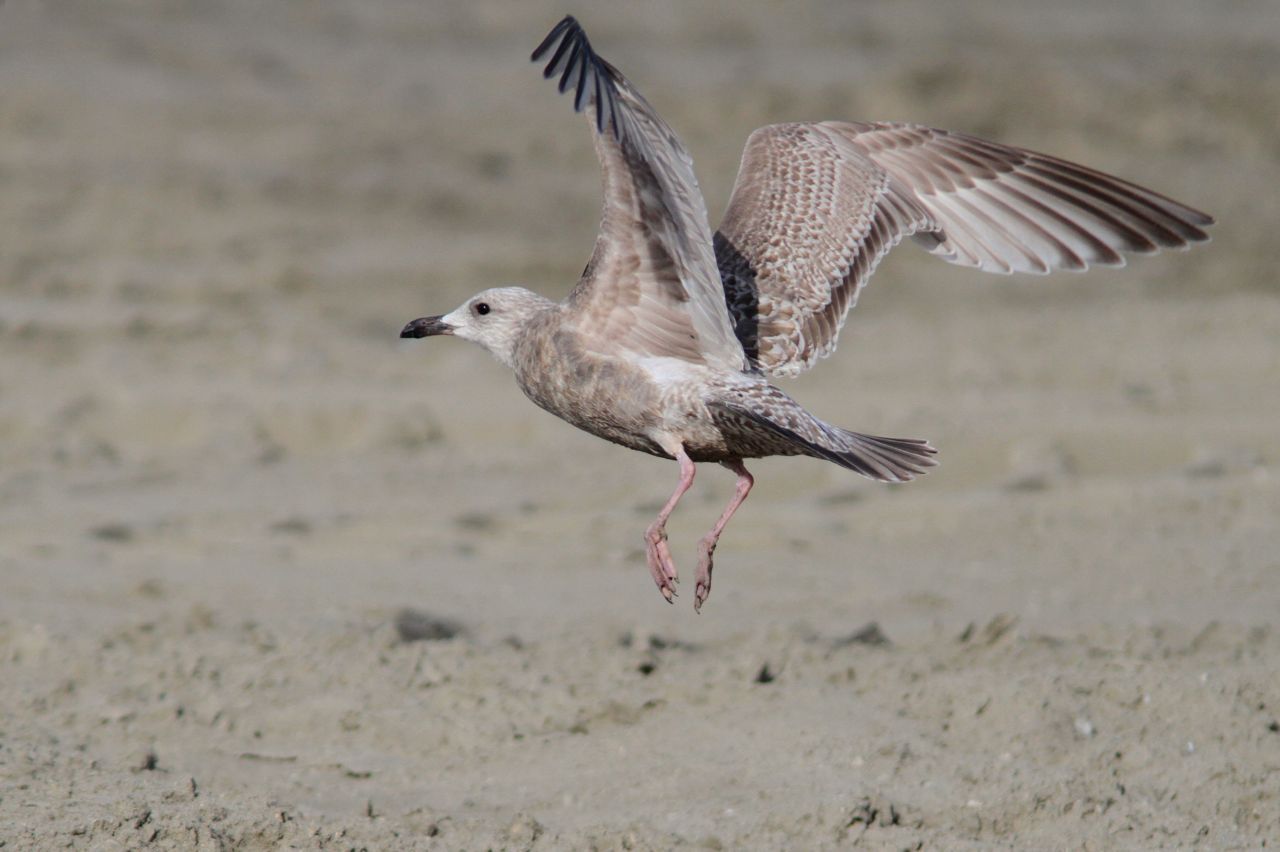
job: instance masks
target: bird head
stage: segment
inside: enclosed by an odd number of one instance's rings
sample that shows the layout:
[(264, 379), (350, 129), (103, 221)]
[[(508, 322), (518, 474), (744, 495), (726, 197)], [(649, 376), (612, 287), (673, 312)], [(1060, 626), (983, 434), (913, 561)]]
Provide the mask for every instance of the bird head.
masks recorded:
[(506, 366), (512, 366), (515, 346), (521, 330), (529, 320), (554, 305), (552, 301), (519, 286), (488, 289), (477, 294), (450, 313), (416, 319), (406, 325), (400, 334), (401, 338), (419, 338), (437, 335), (452, 335), (479, 344)]

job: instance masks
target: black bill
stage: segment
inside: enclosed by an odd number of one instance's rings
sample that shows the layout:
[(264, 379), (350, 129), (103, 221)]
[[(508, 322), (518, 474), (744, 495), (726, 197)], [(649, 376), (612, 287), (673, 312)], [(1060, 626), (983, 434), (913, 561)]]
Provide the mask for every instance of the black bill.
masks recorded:
[(421, 338), (435, 335), (452, 334), (454, 327), (444, 322), (441, 316), (435, 316), (415, 319), (406, 325), (400, 334), (400, 338)]

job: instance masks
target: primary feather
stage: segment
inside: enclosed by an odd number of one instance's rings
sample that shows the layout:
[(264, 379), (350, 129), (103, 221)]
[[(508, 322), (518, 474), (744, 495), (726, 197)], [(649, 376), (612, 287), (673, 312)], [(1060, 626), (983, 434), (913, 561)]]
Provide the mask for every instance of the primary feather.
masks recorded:
[(734, 326), (753, 365), (770, 375), (795, 375), (832, 351), (849, 310), (884, 254), (909, 235), (949, 262), (1003, 274), (1124, 265), (1123, 252), (1150, 253), (1162, 248), (1180, 248), (1209, 239), (1202, 229), (1214, 221), (1207, 215), (1133, 183), (1050, 156), (957, 133), (910, 124), (825, 122), (774, 125), (759, 129), (749, 136), (728, 208), (713, 241)]

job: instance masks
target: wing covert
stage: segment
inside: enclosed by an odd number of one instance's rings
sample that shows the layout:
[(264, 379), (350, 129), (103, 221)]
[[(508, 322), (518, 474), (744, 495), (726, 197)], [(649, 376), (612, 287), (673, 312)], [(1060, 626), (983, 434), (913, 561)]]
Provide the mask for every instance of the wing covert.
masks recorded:
[(938, 230), (935, 222), (901, 185), (841, 136), (818, 124), (781, 124), (757, 129), (748, 139), (731, 199), (715, 239), (716, 254), (734, 326), (753, 365), (771, 375), (795, 375), (832, 351), (848, 311), (882, 257), (907, 235)]

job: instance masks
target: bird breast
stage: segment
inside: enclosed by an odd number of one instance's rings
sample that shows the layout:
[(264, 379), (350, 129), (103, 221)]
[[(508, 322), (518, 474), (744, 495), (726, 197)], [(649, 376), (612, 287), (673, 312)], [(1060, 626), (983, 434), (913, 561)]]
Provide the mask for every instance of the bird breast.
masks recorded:
[(649, 372), (623, 353), (612, 354), (595, 352), (586, 347), (579, 333), (553, 316), (526, 329), (516, 344), (513, 366), (520, 389), (538, 406), (579, 428), (610, 441), (656, 455), (667, 455), (652, 437), (661, 430), (664, 407), (661, 390)]

